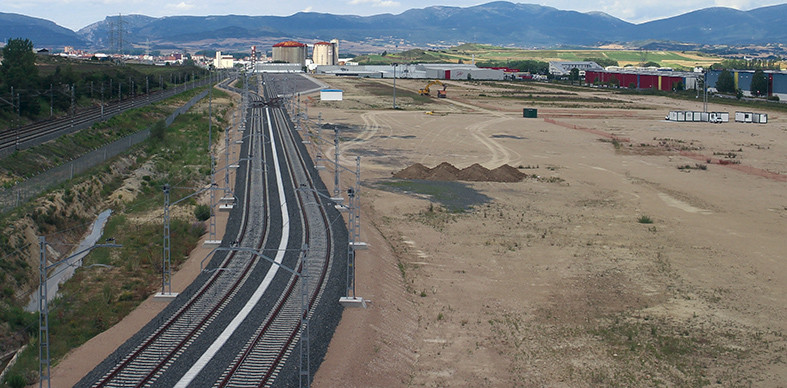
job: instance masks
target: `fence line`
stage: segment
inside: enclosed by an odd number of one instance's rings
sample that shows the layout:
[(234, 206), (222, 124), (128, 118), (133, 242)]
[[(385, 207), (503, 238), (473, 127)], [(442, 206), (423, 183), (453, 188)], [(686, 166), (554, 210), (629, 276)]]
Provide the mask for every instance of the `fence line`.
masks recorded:
[[(150, 127), (115, 141), (81, 156), (67, 163), (53, 168), (20, 183), (13, 187), (0, 189), (0, 212), (6, 213), (51, 187), (71, 179), (75, 176), (119, 154), (133, 146), (145, 140), (150, 135)], [(171, 125), (177, 116), (186, 112), (198, 101), (205, 97), (209, 93), (209, 88), (199, 94), (177, 109), (164, 120), (167, 127)]]

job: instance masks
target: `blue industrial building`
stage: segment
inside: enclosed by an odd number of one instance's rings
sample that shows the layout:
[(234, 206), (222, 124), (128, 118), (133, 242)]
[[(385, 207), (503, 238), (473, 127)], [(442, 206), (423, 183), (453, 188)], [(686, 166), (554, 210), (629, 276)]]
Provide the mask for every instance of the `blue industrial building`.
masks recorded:
[[(764, 72), (769, 81), (768, 96), (778, 96), (781, 101), (787, 99), (787, 72), (783, 71), (777, 71), (765, 70)], [(744, 95), (751, 96), (750, 90), (752, 78), (755, 70), (728, 70), (732, 73), (736, 89), (741, 89)], [(710, 70), (706, 75), (709, 88), (715, 88), (719, 76), (723, 70)]]

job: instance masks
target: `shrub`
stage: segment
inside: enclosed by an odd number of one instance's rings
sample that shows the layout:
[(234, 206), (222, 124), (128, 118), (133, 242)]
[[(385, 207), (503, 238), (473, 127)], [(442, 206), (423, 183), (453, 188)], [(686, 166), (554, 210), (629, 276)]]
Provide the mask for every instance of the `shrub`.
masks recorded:
[(194, 222), (196, 223), (192, 223), (190, 228), (189, 233), (196, 238), (198, 238), (207, 233), (208, 229), (204, 222)]
[(209, 219), (211, 215), (211, 210), (209, 205), (205, 204), (201, 204), (196, 206), (194, 210), (194, 214), (197, 220), (201, 221), (205, 221)]
[(22, 388), (28, 385), (27, 381), (23, 376), (16, 374), (11, 374), (6, 378), (6, 383), (9, 387), (14, 388)]
[(652, 224), (653, 222), (653, 220), (649, 217), (645, 215), (643, 215), (639, 217), (638, 222), (644, 224)]
[(150, 137), (155, 140), (160, 141), (164, 139), (166, 134), (166, 125), (164, 120), (160, 120), (151, 126), (150, 133)]

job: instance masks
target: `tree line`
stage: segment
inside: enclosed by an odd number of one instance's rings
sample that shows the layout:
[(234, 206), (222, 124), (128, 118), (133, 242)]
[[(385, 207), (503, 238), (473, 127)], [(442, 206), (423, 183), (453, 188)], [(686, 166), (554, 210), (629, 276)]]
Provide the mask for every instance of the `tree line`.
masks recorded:
[[(35, 53), (33, 41), (24, 38), (8, 39), (8, 44), (0, 50), (3, 59), (0, 68), (0, 121), (22, 125), (18, 119), (29, 122), (45, 118), (58, 113), (70, 113), (79, 105), (90, 105), (123, 99), (159, 89), (166, 89), (168, 84), (178, 84), (206, 77), (203, 70), (192, 66), (180, 66), (169, 68), (170, 72), (166, 75), (159, 72), (155, 75), (145, 74), (132, 67), (114, 63), (98, 66), (98, 59), (94, 57), (92, 61), (85, 61), (97, 65), (87, 70), (83, 69), (76, 70), (74, 65), (81, 67), (79, 62), (68, 61), (59, 57), (46, 60)], [(41, 76), (37, 62), (44, 61), (49, 65), (45, 75)]]
[[(750, 92), (755, 96), (767, 96), (769, 92), (769, 85), (768, 78), (762, 69), (758, 69), (753, 73), (750, 88)], [(733, 74), (726, 69), (721, 71), (716, 83), (717, 92), (724, 93), (736, 94), (740, 99), (741, 91), (736, 89)]]
[(749, 60), (745, 59), (725, 59), (715, 68), (745, 70), (780, 70), (780, 65), (778, 60), (770, 59), (753, 59)]

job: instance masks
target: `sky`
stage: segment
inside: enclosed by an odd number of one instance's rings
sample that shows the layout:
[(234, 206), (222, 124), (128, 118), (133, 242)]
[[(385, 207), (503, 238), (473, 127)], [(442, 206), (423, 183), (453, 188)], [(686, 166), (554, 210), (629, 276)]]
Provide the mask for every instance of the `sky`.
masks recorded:
[[(182, 15), (241, 15), (260, 16), (264, 15), (287, 16), (301, 11), (364, 16), (387, 13), (398, 14), (412, 8), (422, 8), (432, 6), (445, 6), (468, 7), (493, 1), (457, 0), (432, 1), (428, 0), (340, 0), (336, 1), (300, 0), (290, 0), (286, 2), (267, 0), (69, 0), (1, 0), (0, 12), (15, 13), (46, 19), (75, 31), (95, 22), (103, 20), (107, 16), (139, 14), (155, 17)], [(770, 1), (766, 0), (559, 0), (524, 1), (508, 0), (512, 2), (533, 3), (565, 10), (573, 10), (581, 12), (600, 11), (629, 22), (638, 23), (669, 17), (708, 7), (728, 7), (743, 11), (770, 5), (783, 4), (785, 0)]]

